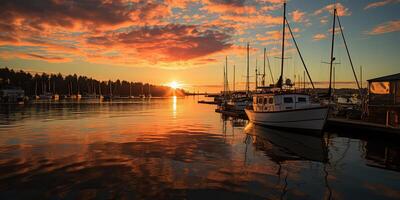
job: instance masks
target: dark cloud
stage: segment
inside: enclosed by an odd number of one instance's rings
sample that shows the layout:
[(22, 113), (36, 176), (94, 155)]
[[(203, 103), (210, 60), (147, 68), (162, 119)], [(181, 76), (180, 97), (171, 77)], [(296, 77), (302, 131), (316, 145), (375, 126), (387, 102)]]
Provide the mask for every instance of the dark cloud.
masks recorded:
[(234, 6), (240, 7), (238, 6), (244, 6), (245, 2), (245, 0), (210, 0), (210, 3), (216, 4), (220, 4)]
[[(50, 0), (2, 0), (0, 3), (0, 23), (13, 24), (22, 19), (22, 24), (38, 29), (43, 29), (43, 25), (58, 26), (67, 28), (71, 28), (78, 23), (95, 26), (110, 25), (116, 25), (128, 22), (137, 22), (137, 20), (149, 20), (165, 13), (166, 6), (162, 4), (157, 4), (147, 3), (146, 1), (134, 2), (127, 2), (123, 0), (106, 1), (104, 0), (70, 0), (66, 1)], [(164, 12), (159, 9), (164, 7)], [(159, 12), (154, 13), (155, 10)]]
[(94, 45), (108, 46), (112, 45), (117, 46), (122, 46), (126, 49), (130, 50), (134, 49), (141, 53), (152, 57), (156, 56), (163, 61), (171, 61), (188, 60), (205, 56), (228, 48), (232, 45), (228, 42), (231, 38), (230, 34), (222, 30), (208, 29), (203, 27), (192, 25), (184, 25), (170, 24), (164, 26), (142, 27), (124, 33), (103, 35), (99, 37), (91, 37), (87, 39), (87, 43)]

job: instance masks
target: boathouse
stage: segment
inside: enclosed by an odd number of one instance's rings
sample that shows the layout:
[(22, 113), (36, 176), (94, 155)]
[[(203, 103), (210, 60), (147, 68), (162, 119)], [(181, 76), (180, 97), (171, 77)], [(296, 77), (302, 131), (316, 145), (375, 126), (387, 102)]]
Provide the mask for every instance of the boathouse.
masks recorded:
[(396, 74), (380, 77), (368, 80), (368, 121), (384, 124), (388, 126), (399, 127), (400, 105), (400, 73)]

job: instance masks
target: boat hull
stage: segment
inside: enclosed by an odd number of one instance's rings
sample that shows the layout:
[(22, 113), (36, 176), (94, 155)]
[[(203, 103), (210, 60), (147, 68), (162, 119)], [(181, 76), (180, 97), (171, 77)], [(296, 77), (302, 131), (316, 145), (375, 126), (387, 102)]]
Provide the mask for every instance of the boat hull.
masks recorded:
[(326, 120), (328, 112), (328, 107), (312, 107), (314, 108), (299, 109), (271, 112), (256, 112), (249, 109), (245, 109), (246, 114), (251, 122), (262, 125), (274, 127), (278, 127), (292, 129), (299, 129), (319, 131), (323, 130)]

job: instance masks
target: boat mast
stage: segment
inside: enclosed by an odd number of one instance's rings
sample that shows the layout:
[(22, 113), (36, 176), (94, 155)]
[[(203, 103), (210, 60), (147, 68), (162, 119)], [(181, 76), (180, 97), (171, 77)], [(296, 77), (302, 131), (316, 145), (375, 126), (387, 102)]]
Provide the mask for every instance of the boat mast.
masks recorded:
[(130, 98), (132, 96), (132, 92), (131, 88), (132, 82), (128, 83), (131, 84), (129, 86), (129, 90), (130, 94), (129, 92), (130, 96), (129, 94)]
[(258, 83), (258, 72), (257, 59), (256, 60), (255, 75), (255, 91), (257, 91)]
[(274, 80), (272, 72), (270, 63), (268, 55), (266, 55), (266, 57), (268, 64), (269, 69), (271, 77), (271, 81), (273, 85), (274, 81)]
[(35, 81), (35, 98), (37, 95), (37, 78)]
[(246, 90), (247, 90), (246, 94), (249, 95), (250, 93), (249, 78), (249, 43), (247, 43), (247, 70), (246, 85)]
[(229, 89), (228, 76), (228, 56), (226, 56), (225, 71), (225, 76), (226, 74), (225, 78), (226, 88), (227, 91), (225, 92), (229, 93)]
[(283, 17), (282, 32), (282, 45), (281, 62), (281, 72), (280, 77), (278, 81), (278, 85), (282, 90), (283, 82), (283, 73), (284, 59), (284, 55), (285, 39), (285, 32), (286, 16), (286, 2), (284, 2), (283, 8), (284, 6), (283, 13)]
[(79, 95), (79, 81), (77, 77), (76, 81), (77, 79), (77, 95)]
[[(112, 95), (112, 87), (110, 79), (109, 81), (109, 88), (110, 98)], [(143, 91), (143, 86), (142, 88), (142, 93)]]
[(334, 54), (334, 47), (335, 31), (336, 13), (336, 8), (335, 6), (333, 13), (334, 14), (333, 18), (332, 35), (331, 47), (330, 62), (330, 73), (329, 82), (328, 97), (331, 98), (332, 96), (332, 75), (333, 63), (335, 59)]
[(264, 48), (263, 61), (263, 71), (262, 82), (262, 86), (265, 87), (265, 73), (266, 59), (266, 48)]
[(151, 95), (151, 87), (149, 82), (148, 84), (148, 97), (152, 96)]
[(360, 66), (360, 88), (362, 88), (363, 87), (362, 82), (362, 66)]
[(234, 64), (233, 78), (233, 92), (235, 92), (235, 74), (236, 68), (235, 70), (235, 66)]
[(226, 76), (225, 65), (223, 65), (223, 91), (224, 101), (226, 98)]
[(99, 98), (102, 94), (101, 89), (101, 81), (99, 81), (98, 89), (99, 91)]

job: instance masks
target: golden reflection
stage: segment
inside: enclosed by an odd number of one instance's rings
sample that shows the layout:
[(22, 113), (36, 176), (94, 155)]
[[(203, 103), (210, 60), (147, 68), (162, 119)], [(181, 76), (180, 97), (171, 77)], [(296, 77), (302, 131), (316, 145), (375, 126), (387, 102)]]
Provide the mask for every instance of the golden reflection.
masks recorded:
[(177, 96), (175, 96), (171, 97), (173, 98), (172, 105), (172, 114), (174, 118), (176, 118), (177, 106)]

